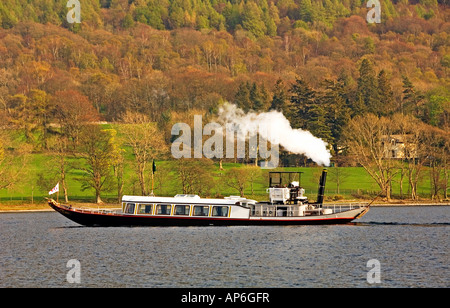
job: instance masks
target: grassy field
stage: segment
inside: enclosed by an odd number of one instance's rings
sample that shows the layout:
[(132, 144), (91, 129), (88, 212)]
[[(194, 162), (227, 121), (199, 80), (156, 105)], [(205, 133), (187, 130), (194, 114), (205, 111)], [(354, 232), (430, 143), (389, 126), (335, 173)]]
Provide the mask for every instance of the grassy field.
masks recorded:
[[(335, 168), (328, 168), (328, 175), (326, 189), (326, 200), (355, 199), (359, 198), (370, 199), (378, 193), (379, 189), (374, 181), (362, 167), (342, 167), (340, 191), (337, 190)], [(44, 197), (48, 197), (48, 192), (53, 186), (49, 187), (44, 190), (36, 184), (36, 175), (51, 167), (48, 166), (49, 156), (41, 154), (34, 154), (28, 165), (26, 175), (22, 178), (21, 182), (12, 189), (0, 191), (0, 203), (5, 204), (20, 204), (43, 203)], [(157, 166), (157, 172), (164, 173), (161, 185), (159, 180), (155, 186), (155, 194), (163, 196), (171, 196), (183, 192), (176, 173), (176, 161), (158, 161)], [(217, 162), (208, 170), (216, 182), (209, 197), (220, 197), (239, 194), (237, 190), (226, 186), (223, 182), (223, 177), (229, 168), (243, 166), (239, 164), (229, 163), (223, 163), (224, 171), (220, 170)], [(314, 200), (317, 194), (318, 181), (322, 170), (320, 167), (311, 168), (282, 168), (278, 170), (303, 172), (301, 182), (308, 196)], [(81, 175), (78, 170), (70, 170), (67, 177), (69, 197), (70, 201), (87, 202), (92, 202), (94, 198), (93, 190), (81, 191), (81, 183), (75, 179)], [(268, 170), (263, 170), (260, 176), (253, 183), (253, 195), (249, 184), (244, 192), (247, 197), (259, 200), (267, 200), (266, 189), (268, 185)], [(124, 194), (140, 194), (139, 186), (131, 162), (131, 157), (127, 157), (127, 163), (125, 167), (125, 177)], [(426, 170), (424, 178), (420, 184), (418, 190), (420, 197), (426, 199), (430, 197), (430, 185)], [(111, 191), (102, 194), (102, 199), (110, 203), (117, 202), (117, 192)], [(399, 176), (393, 181), (393, 196), (398, 198), (400, 193)], [(408, 187), (407, 178), (403, 180), (403, 197), (408, 198)], [(56, 179), (51, 185), (55, 185), (58, 180)], [(62, 191), (59, 198), (62, 199)]]
[[(26, 204), (44, 204), (44, 198), (48, 197), (48, 193), (58, 181), (56, 177), (48, 183), (48, 187), (40, 187), (37, 183), (37, 174), (54, 169), (50, 155), (36, 153), (31, 155), (25, 169), (25, 174), (15, 186), (8, 190), (0, 190), (0, 206), (20, 206)], [(362, 167), (341, 167), (340, 187), (338, 192), (336, 177), (336, 168), (328, 168), (328, 174), (325, 201), (362, 199), (370, 200), (379, 193), (379, 187)], [(161, 196), (171, 196), (183, 192), (177, 173), (177, 160), (157, 161), (157, 179), (155, 186), (155, 194)], [(238, 164), (224, 162), (223, 166), (224, 170), (219, 170), (219, 165), (217, 161), (206, 171), (214, 178), (214, 186), (209, 195), (204, 197), (222, 197), (232, 195), (239, 195), (238, 191), (225, 185), (223, 179), (228, 169), (243, 166)], [(86, 204), (94, 201), (94, 191), (90, 189), (83, 191), (81, 187), (81, 182), (75, 179), (82, 174), (79, 170), (71, 169), (67, 175), (67, 179), (69, 199), (71, 203), (78, 202)], [(280, 168), (279, 171), (303, 171), (301, 183), (310, 199), (315, 200), (317, 195), (318, 183), (322, 168), (318, 167)], [(140, 190), (133, 164), (134, 159), (130, 148), (126, 148), (124, 174), (124, 194), (139, 195)], [(269, 170), (262, 170), (261, 175), (253, 182), (253, 192), (249, 184), (245, 191), (245, 196), (257, 200), (267, 200), (268, 174)], [(430, 188), (429, 173), (426, 169), (422, 173), (423, 177), (418, 187), (419, 198), (430, 199)], [(117, 191), (102, 192), (102, 200), (110, 203), (117, 203)], [(398, 174), (393, 181), (392, 198), (400, 198), (400, 178)], [(408, 198), (409, 194), (406, 175), (403, 180), (403, 198)], [(16, 139), (23, 140), (21, 133), (16, 132)], [(59, 199), (63, 201), (63, 194), (61, 190)], [(104, 128), (113, 128), (108, 123)], [(151, 163), (147, 169), (151, 173)]]

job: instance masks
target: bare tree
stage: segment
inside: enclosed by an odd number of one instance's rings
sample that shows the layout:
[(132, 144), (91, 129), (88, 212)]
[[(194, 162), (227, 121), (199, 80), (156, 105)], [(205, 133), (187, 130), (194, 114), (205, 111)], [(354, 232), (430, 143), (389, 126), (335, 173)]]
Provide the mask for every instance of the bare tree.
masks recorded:
[(80, 142), (77, 155), (84, 159), (84, 164), (80, 164), (76, 167), (83, 172), (83, 176), (77, 180), (81, 181), (83, 190), (91, 188), (95, 190), (96, 203), (102, 203), (101, 197), (101, 193), (106, 190), (110, 190), (112, 186), (113, 177), (111, 172), (114, 159), (114, 154), (111, 142), (111, 134), (107, 130), (103, 130), (100, 126), (94, 125), (90, 125), (85, 127), (84, 127), (80, 136)]
[(96, 110), (87, 97), (76, 91), (72, 90), (68, 90), (64, 91), (59, 91), (54, 94), (52, 100), (53, 104), (56, 106), (55, 111), (55, 119), (59, 125), (61, 134), (68, 138), (74, 145), (78, 145), (78, 140), (83, 126), (89, 123), (99, 121), (100, 117)]
[(259, 166), (255, 166), (248, 166), (244, 167), (247, 168), (249, 172), (249, 178), (251, 190), (251, 194), (254, 195), (254, 184), (261, 176), (261, 169)]
[(376, 182), (385, 196), (387, 200), (391, 200), (391, 180), (396, 173), (394, 160), (389, 158), (387, 151), (387, 147), (392, 131), (392, 124), (390, 119), (383, 117), (379, 118), (372, 114), (367, 114), (363, 116), (357, 116), (349, 122), (344, 134), (345, 142), (348, 152), (355, 157), (356, 160)]
[(406, 166), (411, 199), (416, 200), (418, 199), (417, 188), (418, 183), (422, 176), (425, 162), (427, 161), (428, 152), (427, 147), (422, 144), (425, 143), (424, 136), (427, 126), (416, 118), (409, 115), (397, 114), (393, 116), (393, 123), (395, 126), (395, 132), (402, 138), (403, 146), (401, 156), (401, 169), (406, 161)]
[(25, 144), (17, 145), (11, 140), (9, 131), (0, 126), (0, 190), (5, 189), (10, 189), (16, 185), (23, 176), (26, 176), (26, 167), (31, 150), (31, 146)]
[(331, 180), (334, 180), (336, 183), (336, 193), (339, 194), (340, 194), (340, 188), (343, 182), (349, 177), (349, 174), (346, 168), (335, 166), (337, 167), (332, 167), (328, 169), (331, 177)]
[(450, 145), (450, 133), (435, 127), (428, 126), (424, 134), (424, 141), (422, 145), (427, 148), (427, 163), (429, 167), (431, 188), (431, 199), (439, 199), (439, 194), (442, 189), (445, 199), (447, 196), (449, 167)]
[(51, 157), (45, 162), (46, 166), (45, 170), (38, 174), (37, 183), (40, 187), (42, 191), (48, 191), (52, 187), (59, 181), (64, 194), (65, 202), (69, 202), (68, 195), (68, 187), (66, 178), (67, 174), (72, 167), (68, 162), (68, 157), (74, 153), (69, 152), (70, 143), (68, 137), (62, 135), (49, 138), (48, 143), (49, 149), (52, 153)]
[(168, 193), (168, 189), (170, 186), (168, 183), (170, 182), (172, 178), (171, 171), (169, 168), (163, 168), (159, 167), (155, 173), (154, 177), (155, 183), (155, 190), (157, 190), (158, 191), (160, 195), (164, 195)]
[(121, 116), (123, 124), (120, 126), (120, 130), (124, 137), (125, 141), (132, 149), (136, 164), (136, 168), (142, 195), (148, 195), (150, 191), (149, 190), (147, 168), (147, 164), (161, 155), (166, 152), (168, 148), (161, 133), (159, 132), (156, 124), (149, 121), (147, 116), (139, 113), (127, 112)]
[(177, 160), (177, 164), (176, 167), (179, 179), (181, 183), (183, 189), (183, 193), (188, 194), (208, 195), (215, 186), (215, 182), (213, 178), (210, 173), (211, 168), (212, 169), (213, 165), (212, 161), (208, 159), (188, 159), (182, 158)]
[(250, 168), (242, 167), (236, 167), (228, 170), (225, 177), (224, 181), (225, 185), (237, 190), (238, 190), (241, 197), (244, 197), (245, 190), (248, 184), (251, 177), (252, 170)]
[(113, 129), (109, 129), (108, 131), (110, 135), (109, 141), (111, 150), (111, 162), (115, 179), (116, 179), (117, 188), (118, 202), (120, 205), (123, 194), (123, 189), (124, 183), (123, 179), (124, 171), (124, 162), (125, 160), (124, 155), (125, 151), (122, 146), (120, 139), (116, 137), (117, 131)]

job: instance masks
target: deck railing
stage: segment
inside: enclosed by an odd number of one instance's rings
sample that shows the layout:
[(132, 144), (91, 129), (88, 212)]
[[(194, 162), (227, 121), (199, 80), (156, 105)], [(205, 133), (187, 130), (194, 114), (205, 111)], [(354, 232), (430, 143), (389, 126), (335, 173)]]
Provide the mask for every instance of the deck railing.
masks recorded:
[[(322, 215), (323, 211), (317, 207), (314, 209), (306, 208), (302, 213), (298, 206), (275, 204), (260, 204), (255, 206), (251, 213), (251, 216), (258, 217), (258, 216), (267, 217), (275, 217), (286, 216), (290, 217), (294, 216), (315, 215)], [(338, 203), (334, 204), (323, 204), (322, 209), (331, 209), (333, 213), (338, 213), (367, 206), (367, 203)]]
[(338, 213), (354, 209), (358, 209), (362, 207), (364, 207), (368, 205), (367, 203), (337, 203), (335, 204), (324, 204), (323, 203), (322, 208), (327, 209), (332, 209), (333, 211), (333, 213)]
[(121, 209), (100, 209), (81, 207), (70, 207), (66, 205), (59, 205), (65, 208), (69, 209), (73, 211), (83, 213), (102, 214), (116, 215), (121, 213)]

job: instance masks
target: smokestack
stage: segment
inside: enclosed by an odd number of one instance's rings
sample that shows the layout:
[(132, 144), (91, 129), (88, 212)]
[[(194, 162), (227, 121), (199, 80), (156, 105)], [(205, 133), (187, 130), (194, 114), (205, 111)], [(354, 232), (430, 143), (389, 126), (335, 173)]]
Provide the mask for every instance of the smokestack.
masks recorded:
[(319, 204), (320, 209), (321, 208), (323, 203), (324, 198), (325, 186), (327, 173), (327, 169), (323, 169), (322, 175), (321, 175), (319, 183), (319, 188), (318, 193), (317, 200), (316, 204)]

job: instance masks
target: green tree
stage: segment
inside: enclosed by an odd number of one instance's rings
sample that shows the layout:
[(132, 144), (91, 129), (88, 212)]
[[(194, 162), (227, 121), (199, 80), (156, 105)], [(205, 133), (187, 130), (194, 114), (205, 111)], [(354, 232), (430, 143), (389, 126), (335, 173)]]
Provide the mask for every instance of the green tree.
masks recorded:
[(435, 8), (438, 4), (437, 0), (419, 0), (419, 3), (425, 6), (429, 7), (430, 6), (434, 6)]
[(385, 71), (382, 69), (378, 75), (377, 83), (378, 85), (378, 95), (380, 103), (379, 115), (386, 115), (391, 114), (395, 111), (395, 107), (394, 94), (389, 80)]
[(250, 92), (251, 86), (249, 82), (241, 82), (235, 95), (234, 100), (235, 104), (240, 108), (246, 111), (250, 110), (252, 107), (252, 103), (250, 99)]
[(315, 103), (316, 99), (316, 92), (311, 88), (307, 82), (302, 79), (297, 78), (295, 83), (291, 87), (289, 92), (291, 92), (289, 113), (286, 116), (290, 121), (293, 128), (297, 128), (308, 129), (309, 112)]
[(440, 62), (442, 66), (448, 69), (449, 67), (450, 69), (450, 54), (447, 54), (443, 56)]
[(126, 29), (130, 28), (134, 26), (134, 21), (132, 15), (128, 13), (129, 14), (126, 14), (122, 22), (122, 26), (125, 30)]
[(368, 112), (378, 114), (380, 110), (377, 82), (376, 75), (371, 62), (367, 59), (364, 59), (361, 64), (359, 69), (360, 77), (358, 78), (357, 99), (362, 100), (364, 109), (363, 112)]
[(319, 99), (317, 92), (308, 85), (307, 82), (302, 79), (297, 79), (296, 82), (292, 86), (290, 91), (292, 95), (290, 101), (290, 112), (287, 117), (290, 121), (293, 128), (301, 128), (309, 131), (316, 136), (325, 139), (330, 142), (332, 141), (331, 131), (328, 123), (327, 122), (327, 107), (324, 102), (325, 101)]
[(275, 87), (273, 91), (274, 92), (271, 103), (270, 110), (276, 110), (285, 113), (289, 103), (289, 97), (288, 92), (284, 84), (283, 80), (279, 79), (278, 79), (275, 85)]
[(169, 16), (168, 20), (171, 29), (175, 29), (180, 28), (185, 26), (185, 14), (184, 10), (180, 7), (173, 4), (170, 7), (169, 12)]
[(314, 15), (314, 11), (313, 6), (311, 2), (311, 0), (301, 0), (299, 6), (299, 11), (300, 19), (306, 22), (312, 22), (315, 20)]
[(271, 3), (270, 10), (268, 6), (267, 6), (263, 8), (262, 17), (262, 19), (265, 25), (266, 29), (266, 34), (269, 36), (275, 36), (277, 33), (277, 26), (275, 21), (274, 18), (279, 20), (278, 14), (276, 10), (273, 8), (277, 8), (273, 5), (272, 1)]
[(256, 3), (252, 1), (248, 1), (244, 6), (244, 10), (242, 18), (242, 24), (243, 28), (253, 34), (257, 38), (264, 36), (267, 30), (266, 26), (262, 18), (262, 13), (260, 9)]
[(13, 27), (17, 24), (18, 20), (17, 19), (12, 12), (14, 12), (10, 9), (13, 8), (6, 5), (5, 7), (2, 0), (2, 3), (0, 3), (0, 25), (5, 29), (9, 29)]
[(327, 116), (327, 110), (326, 112), (327, 106), (320, 100), (316, 100), (315, 104), (312, 104), (308, 111), (307, 116), (307, 129), (315, 136), (325, 140), (329, 143), (333, 142), (332, 134)]
[(435, 126), (443, 128), (450, 126), (450, 90), (446, 87), (438, 87), (426, 93), (425, 97), (425, 101), (423, 107), (423, 113), (422, 120), (426, 123)]
[(166, 8), (162, 5), (160, 1), (154, 1), (152, 0), (146, 5), (137, 6), (134, 12), (135, 17), (136, 21), (147, 24), (155, 29), (161, 30), (165, 30), (164, 19), (164, 15), (166, 18), (168, 13)]
[(222, 13), (225, 19), (226, 27), (228, 31), (233, 31), (235, 30), (237, 26), (242, 24), (242, 18), (241, 11), (238, 4), (236, 3), (233, 4), (227, 1), (227, 3)]
[(341, 138), (344, 129), (351, 117), (351, 110), (349, 106), (349, 89), (345, 75), (341, 75), (336, 81), (326, 81), (326, 90), (323, 99), (327, 107), (327, 122), (331, 132), (331, 139), (334, 141), (330, 143), (333, 147), (334, 153), (335, 156), (339, 153), (338, 142)]
[(251, 104), (251, 109), (258, 111), (265, 110), (267, 107), (269, 102), (268, 101), (268, 94), (263, 84), (259, 86), (255, 83), (254, 82), (249, 90), (249, 97)]
[(400, 112), (404, 114), (407, 113), (413, 113), (416, 117), (420, 117), (420, 108), (422, 104), (424, 97), (421, 93), (416, 90), (415, 87), (406, 75), (402, 75), (403, 83), (402, 88), (403, 88), (401, 101)]

